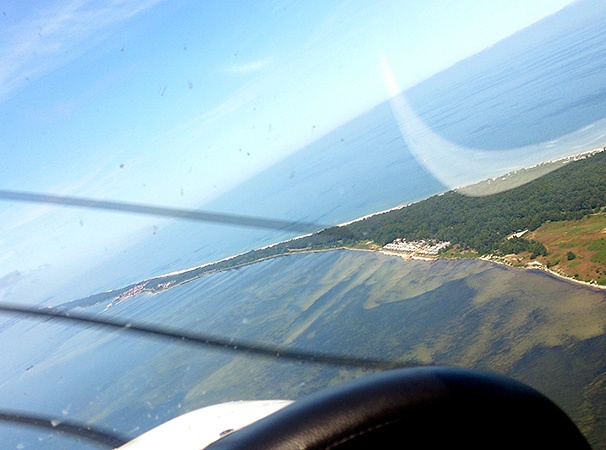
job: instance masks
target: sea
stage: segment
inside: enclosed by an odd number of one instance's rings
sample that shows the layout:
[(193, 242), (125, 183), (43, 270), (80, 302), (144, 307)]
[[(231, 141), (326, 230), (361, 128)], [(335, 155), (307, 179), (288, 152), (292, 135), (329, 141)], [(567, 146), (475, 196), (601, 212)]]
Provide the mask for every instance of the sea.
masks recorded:
[[(542, 376), (528, 368), (527, 361), (545, 361), (549, 349), (586, 344), (585, 352), (602, 350), (601, 332), (589, 333), (588, 321), (606, 316), (600, 305), (606, 302), (601, 292), (530, 271), (516, 271), (514, 283), (510, 270), (484, 262), (447, 263), (405, 262), (397, 258), (340, 251), (323, 254), (294, 255), (219, 274), (176, 288), (154, 297), (138, 296), (106, 312), (113, 315), (245, 339), (313, 347), (322, 343), (329, 351), (369, 356), (374, 352), (361, 344), (365, 323), (389, 325), (389, 318), (418, 314), (428, 324), (437, 323), (471, 333), (472, 322), (458, 325), (455, 306), (477, 315), (477, 302), (500, 299), (498, 312), (512, 314), (520, 300), (540, 292), (519, 286), (540, 286), (541, 291), (588, 299), (587, 310), (594, 316), (580, 315), (568, 337), (551, 335), (540, 327), (541, 315), (551, 311), (541, 304), (531, 311), (515, 313), (527, 328), (502, 328), (510, 337), (536, 329), (542, 333), (526, 351), (517, 354), (515, 340), (503, 340), (487, 354), (511, 355), (501, 370), (537, 382)], [(132, 437), (186, 410), (219, 401), (249, 398), (296, 398), (334, 380), (358, 376), (360, 371), (276, 362), (266, 364), (242, 357), (155, 340), (142, 340), (92, 327), (79, 328), (63, 323), (14, 320), (0, 332), (2, 343), (20, 342), (18, 351), (1, 343), (0, 405), (53, 417), (57, 421), (85, 421)], [(521, 167), (535, 148), (550, 148), (549, 159), (606, 146), (606, 3), (592, 0), (576, 3), (403, 92), (419, 119), (442, 141), (463, 148), (480, 150), (490, 166), (491, 155), (518, 150), (516, 160), (505, 168), (495, 164), (490, 170), (496, 177), (512, 167)], [(404, 136), (391, 102), (382, 103), (200, 208), (215, 212), (316, 223), (319, 229), (436, 195), (451, 188), (430, 169)], [(54, 305), (170, 272), (186, 269), (296, 236), (296, 232), (174, 221), (160, 228), (157, 233), (96, 268), (81, 281), (94, 277), (96, 285), (80, 282), (51, 300)], [(415, 351), (433, 361), (464, 365), (475, 364), (470, 346), (449, 345), (417, 329), (400, 337), (383, 335), (386, 358), (403, 358)], [(60, 440), (54, 433), (36, 434), (30, 428), (4, 424), (0, 426), (0, 441), (28, 448), (84, 448), (81, 441)], [(563, 386), (568, 395), (560, 400), (576, 418), (602, 420), (599, 400), (582, 386)], [(595, 410), (590, 414), (568, 398), (585, 395)], [(601, 369), (594, 367), (586, 384), (598, 383)], [(345, 309), (336, 301), (345, 298), (357, 300)], [(489, 348), (491, 333), (476, 336)], [(454, 292), (461, 292), (454, 303), (443, 303)], [(350, 334), (326, 332), (343, 326)], [(594, 441), (595, 448), (606, 448), (605, 439)], [(458, 360), (446, 358), (449, 349)], [(408, 310), (393, 308), (406, 303)], [(484, 327), (499, 325), (488, 320)]]
[[(606, 33), (606, 7), (602, 2), (591, 0), (575, 4), (430, 78), (402, 93), (420, 121), (433, 133), (441, 145), (451, 145), (453, 149), (474, 149), (482, 164), (461, 164), (462, 172), (476, 171), (495, 176), (530, 165), (544, 154), (542, 161), (591, 150), (606, 145)], [(417, 201), (452, 188), (434, 175), (419, 153), (403, 135), (392, 103), (386, 101), (284, 159), (201, 208), (213, 212), (286, 220), (317, 223), (319, 228), (352, 220), (369, 214)], [(296, 236), (293, 232), (174, 221), (160, 227), (156, 233), (83, 277), (83, 281), (93, 276), (99, 281), (94, 290), (112, 289), (147, 278), (213, 261)], [(68, 296), (75, 292), (84, 296), (95, 292), (77, 290), (90, 284), (78, 281), (65, 296), (55, 299), (53, 303), (71, 300)], [(499, 154), (512, 155), (504, 162)], [(467, 179), (480, 181), (471, 174)]]

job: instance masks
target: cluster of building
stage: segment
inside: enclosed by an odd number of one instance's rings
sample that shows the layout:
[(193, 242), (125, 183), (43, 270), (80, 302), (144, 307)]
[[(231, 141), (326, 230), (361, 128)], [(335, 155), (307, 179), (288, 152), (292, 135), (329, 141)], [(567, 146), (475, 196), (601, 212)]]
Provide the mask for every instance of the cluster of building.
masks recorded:
[(156, 288), (158, 290), (162, 290), (166, 289), (175, 282), (171, 280), (164, 283), (159, 283)]
[(125, 291), (121, 294), (120, 295), (117, 300), (120, 302), (126, 299), (134, 296), (139, 295), (144, 291), (146, 284), (146, 282), (137, 285)]
[(510, 234), (512, 235), (507, 236), (508, 241), (509, 240), (515, 237), (518, 238), (522, 237), (525, 234), (530, 230), (526, 229), (524, 230), (518, 230), (514, 233)]
[(105, 312), (113, 306), (117, 305), (131, 297), (142, 294), (144, 292), (147, 281), (142, 283), (138, 284), (123, 292), (106, 306), (103, 311)]
[(438, 254), (442, 250), (446, 248), (450, 245), (449, 241), (444, 242), (429, 240), (406, 241), (404, 238), (399, 238), (390, 243), (386, 244), (383, 248), (386, 250), (427, 255), (433, 256)]

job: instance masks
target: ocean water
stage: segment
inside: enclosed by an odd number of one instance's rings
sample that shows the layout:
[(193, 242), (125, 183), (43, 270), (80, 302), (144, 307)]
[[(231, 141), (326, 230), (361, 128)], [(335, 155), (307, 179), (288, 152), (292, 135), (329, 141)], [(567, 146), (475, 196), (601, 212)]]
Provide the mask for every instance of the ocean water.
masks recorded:
[[(483, 157), (490, 165), (490, 154), (521, 148), (512, 160), (503, 163), (502, 172), (516, 165), (517, 161), (532, 160), (532, 145), (540, 144), (550, 158), (589, 150), (606, 145), (606, 46), (606, 3), (592, 0), (576, 4), (410, 88), (404, 94), (419, 119), (441, 139), (456, 146), (488, 151)], [(345, 222), (365, 215), (422, 199), (449, 189), (428, 171), (419, 155), (414, 156), (403, 137), (389, 102), (379, 105), (283, 160), (201, 208), (212, 211), (296, 221), (315, 222), (320, 227)], [(165, 225), (154, 235), (121, 254), (119, 258), (95, 269), (96, 290), (111, 289), (149, 277), (202, 264), (295, 236), (293, 232), (259, 230), (182, 221)], [(499, 173), (499, 167), (494, 167), (492, 173)]]
[[(407, 96), (413, 107), (431, 129), (446, 139), (462, 146), (497, 151), (526, 146), (542, 142), (555, 141), (564, 135), (582, 130), (605, 117), (606, 83), (604, 75), (606, 68), (606, 5), (601, 1), (578, 2), (559, 14), (549, 17), (440, 73), (408, 90)], [(587, 137), (596, 138), (605, 131), (600, 132)]]
[[(201, 208), (210, 211), (275, 219), (316, 223), (319, 229), (402, 204), (413, 202), (444, 191), (445, 187), (424, 169), (407, 149), (388, 104), (384, 103), (346, 124), (314, 143), (302, 149)], [(108, 282), (101, 290), (113, 288), (149, 277), (206, 263), (296, 236), (301, 233), (276, 230), (264, 230), (212, 224), (174, 221), (158, 230), (157, 234), (138, 244), (104, 267), (95, 269), (95, 277), (106, 270)], [(134, 268), (133, 272), (117, 273), (111, 266)]]

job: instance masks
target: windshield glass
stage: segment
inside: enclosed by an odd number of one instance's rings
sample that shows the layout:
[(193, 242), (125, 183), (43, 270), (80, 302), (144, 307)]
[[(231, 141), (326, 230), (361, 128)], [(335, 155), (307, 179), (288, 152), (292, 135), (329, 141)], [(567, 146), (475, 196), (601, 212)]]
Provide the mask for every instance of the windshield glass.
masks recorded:
[[(508, 375), (545, 393), (570, 416), (596, 449), (604, 448), (606, 319), (606, 178), (603, 149), (606, 144), (605, 64), (606, 5), (597, 0), (414, 2), (321, 1), (89, 1), (4, 2), (0, 17), (0, 151), (0, 306), (5, 307), (0, 318), (0, 410), (48, 418), (55, 424), (80, 423), (131, 439), (172, 418), (201, 407), (236, 400), (300, 398), (323, 388), (382, 369), (429, 364), (485, 369)], [(96, 448), (92, 442), (12, 421), (0, 422), (0, 439), (16, 448)], [(114, 327), (38, 315), (39, 311), (110, 321)]]

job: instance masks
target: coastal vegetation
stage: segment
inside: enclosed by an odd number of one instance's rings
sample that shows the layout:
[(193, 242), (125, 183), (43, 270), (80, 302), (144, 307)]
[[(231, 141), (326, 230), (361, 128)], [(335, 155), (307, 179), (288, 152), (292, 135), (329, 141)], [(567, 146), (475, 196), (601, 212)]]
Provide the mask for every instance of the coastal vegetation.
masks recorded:
[[(485, 196), (473, 196), (455, 190), (433, 196), (413, 204), (381, 213), (344, 225), (331, 227), (309, 235), (279, 243), (177, 273), (152, 278), (139, 283), (64, 304), (66, 308), (102, 303), (108, 301), (119, 302), (133, 295), (144, 293), (153, 294), (215, 272), (244, 266), (279, 256), (307, 251), (321, 251), (342, 248), (378, 250), (397, 239), (413, 241), (451, 242), (435, 257), (452, 259), (471, 258), (486, 258), (513, 265), (548, 269), (560, 275), (594, 284), (606, 285), (606, 151), (598, 151), (564, 163), (560, 168), (515, 188)], [(503, 178), (505, 183), (511, 183), (514, 174)], [(499, 180), (493, 180), (492, 188)]]
[[(547, 250), (547, 254), (538, 256), (535, 261), (552, 271), (580, 281), (593, 282), (606, 287), (606, 213), (591, 214), (579, 220), (569, 221), (551, 222), (544, 224), (536, 230), (528, 234), (529, 238), (535, 239), (543, 243)], [(508, 257), (510, 262), (515, 265), (532, 263), (527, 252), (526, 254), (512, 255)]]
[[(551, 268), (560, 264), (562, 274), (590, 281), (602, 280), (606, 269), (606, 259), (602, 256), (605, 252), (603, 244), (604, 233), (594, 233), (590, 236), (578, 232), (571, 235), (570, 230), (577, 221), (592, 217), (592, 227), (604, 230), (604, 211), (606, 207), (606, 152), (602, 151), (582, 159), (570, 162), (540, 178), (506, 191), (486, 196), (469, 196), (453, 190), (402, 208), (380, 214), (340, 227), (329, 228), (313, 235), (288, 243), (288, 251), (337, 247), (383, 246), (397, 239), (449, 241), (452, 245), (441, 252), (442, 257), (490, 257), (501, 261), (521, 264), (535, 261)], [(551, 223), (551, 230), (569, 236), (565, 244), (571, 248), (562, 257), (555, 248), (549, 249), (553, 242), (538, 229)], [(571, 265), (561, 263), (572, 261), (581, 253), (594, 263), (589, 271), (585, 270), (582, 276), (567, 272)], [(572, 250), (578, 245), (583, 245), (586, 251)], [(519, 259), (510, 256), (519, 254)]]
[(528, 250), (536, 250), (537, 245), (524, 238), (516, 238), (516, 245), (506, 243), (507, 237), (519, 230), (535, 230), (545, 223), (552, 222), (577, 220), (589, 215), (601, 212), (606, 205), (606, 152), (601, 152), (582, 160), (568, 163), (559, 169), (517, 188), (489, 196), (475, 197), (463, 195), (455, 190), (431, 197), (423, 201), (360, 221), (352, 223), (341, 230), (330, 228), (306, 239), (313, 245), (339, 242), (350, 243), (370, 239), (382, 246), (397, 238), (418, 239), (436, 239), (442, 241), (449, 241), (463, 250), (473, 249), (481, 254)]

